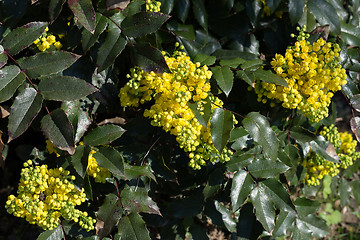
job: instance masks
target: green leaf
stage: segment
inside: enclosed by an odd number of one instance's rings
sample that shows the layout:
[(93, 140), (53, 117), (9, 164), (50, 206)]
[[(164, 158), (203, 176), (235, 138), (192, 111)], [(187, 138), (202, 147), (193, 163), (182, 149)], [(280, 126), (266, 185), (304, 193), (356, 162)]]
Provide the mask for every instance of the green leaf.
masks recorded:
[(295, 207), (299, 216), (304, 216), (304, 217), (310, 214), (312, 214), (318, 211), (321, 205), (320, 206), (320, 202), (312, 200), (303, 197), (301, 198), (297, 198), (294, 202)]
[(304, 143), (309, 142), (316, 139), (317, 138), (315, 134), (312, 132), (300, 126), (295, 126), (290, 129), (290, 136), (296, 140), (296, 141)]
[(298, 219), (297, 222), (300, 222), (306, 226), (311, 232), (313, 237), (320, 238), (324, 237), (329, 234), (328, 227), (323, 219), (320, 218), (314, 215), (308, 215), (308, 216)]
[(210, 126), (210, 130), (212, 138), (213, 143), (216, 149), (221, 153), (223, 149), (226, 145), (230, 137), (230, 133), (233, 127), (233, 116), (231, 112), (225, 110), (220, 108), (216, 108), (212, 116), (210, 121), (211, 125)]
[(48, 24), (49, 23), (43, 22), (31, 22), (21, 27), (17, 28), (13, 30), (5, 36), (1, 42), (6, 52), (7, 52), (11, 55), (14, 55), (18, 53), (32, 44), (36, 39), (40, 37), (45, 30)]
[(232, 232), (236, 232), (236, 220), (232, 217), (233, 213), (228, 209), (221, 203), (217, 201), (214, 201), (215, 206), (217, 211), (221, 213), (222, 219), (228, 231)]
[(248, 60), (241, 64), (241, 68), (245, 70), (253, 71), (258, 69), (260, 67), (264, 65), (262, 60), (258, 59), (253, 59), (255, 60)]
[(166, 14), (170, 14), (171, 13), (173, 9), (175, 4), (175, 0), (160, 0), (161, 4), (161, 12), (162, 12)]
[(360, 44), (360, 38), (359, 27), (350, 24), (344, 23), (346, 22), (341, 22), (341, 37), (342, 41), (346, 42), (347, 45), (354, 46), (359, 46)]
[(85, 52), (87, 51), (95, 44), (99, 37), (102, 32), (106, 29), (107, 23), (107, 18), (103, 16), (99, 13), (96, 13), (96, 22), (95, 29), (93, 33), (88, 32), (90, 31), (84, 30), (82, 33), (82, 39), (81, 39), (83, 51)]
[(360, 189), (360, 180), (353, 180), (350, 184), (352, 189), (351, 193), (353, 194), (354, 198), (355, 199), (357, 204), (359, 205), (360, 203), (360, 191), (357, 190)]
[(121, 30), (116, 27), (113, 27), (107, 34), (104, 42), (100, 47), (98, 51), (97, 57), (97, 61), (96, 63), (98, 68), (98, 72), (101, 72), (110, 66), (114, 63), (116, 59), (125, 48), (127, 41), (121, 35)]
[(354, 134), (355, 135), (358, 142), (360, 142), (360, 117), (359, 117), (356, 116), (351, 118), (350, 123), (351, 129)]
[(59, 226), (55, 228), (55, 229), (43, 231), (38, 237), (37, 240), (59, 240), (63, 239), (63, 233), (60, 226)]
[(106, 124), (108, 125), (99, 126), (88, 133), (84, 138), (84, 144), (92, 146), (96, 146), (101, 145), (108, 144), (119, 138), (125, 131), (124, 129), (119, 126), (112, 124)]
[[(211, 105), (209, 97), (204, 100), (206, 101), (205, 105), (203, 105), (204, 110), (200, 112), (198, 109), (198, 104), (197, 102), (191, 103), (189, 101), (188, 105), (195, 115), (195, 116), (198, 121), (202, 126), (207, 127), (208, 125), (209, 120), (211, 116)], [(202, 113), (204, 114), (201, 114)]]
[(65, 113), (62, 109), (57, 109), (48, 114), (42, 118), (41, 123), (41, 128), (46, 137), (57, 147), (62, 150), (67, 151), (71, 155), (75, 154), (74, 132), (73, 127), (70, 122)]
[(120, 239), (133, 240), (150, 240), (149, 233), (147, 229), (144, 221), (138, 213), (134, 212), (126, 216), (121, 218), (118, 225), (117, 224), (118, 230), (118, 234), (120, 235)]
[(43, 99), (41, 95), (37, 93), (37, 91), (33, 88), (26, 88), (25, 90), (21, 91), (15, 99), (11, 108), (9, 119), (8, 128), (9, 137), (8, 142), (16, 138), (25, 132), (39, 112), (41, 108)]
[(289, 0), (288, 7), (289, 15), (291, 22), (292, 25), (294, 25), (299, 21), (303, 14), (305, 5), (305, 0)]
[(353, 95), (350, 100), (350, 102), (352, 106), (356, 111), (360, 112), (360, 94), (355, 94), (357, 95)]
[(240, 70), (236, 72), (236, 76), (243, 80), (248, 84), (252, 87), (255, 81), (255, 77), (253, 73), (253, 72), (246, 70)]
[(97, 235), (101, 238), (108, 235), (112, 230), (115, 225), (117, 224), (123, 213), (123, 209), (122, 207), (121, 200), (114, 194), (111, 193), (105, 196), (105, 198), (104, 203), (100, 206), (99, 210), (96, 214), (98, 219), (102, 221), (103, 223), (103, 227), (99, 229)]
[(78, 101), (66, 101), (62, 103), (61, 109), (63, 109), (74, 128), (75, 136), (75, 143), (78, 143), (84, 134), (87, 130), (91, 123), (88, 112), (84, 106), (86, 103)]
[(230, 59), (224, 59), (220, 60), (220, 65), (223, 66), (227, 66), (231, 67), (236, 68), (241, 64), (243, 64), (247, 61), (242, 58), (238, 57)]
[(94, 8), (93, 8), (91, 0), (67, 0), (68, 4), (75, 17), (83, 27), (89, 31), (89, 32), (94, 33), (96, 24), (96, 17)]
[(280, 174), (286, 172), (290, 167), (281, 162), (277, 161), (274, 161), (268, 158), (257, 158), (256, 160), (251, 163), (248, 167), (249, 172), (255, 177), (258, 178), (274, 178)]
[(228, 96), (232, 88), (233, 84), (233, 80), (234, 78), (233, 73), (230, 69), (229, 67), (223, 67), (217, 66), (213, 68), (212, 69), (213, 75), (219, 86), (224, 92), (226, 95), (227, 96)]
[(331, 143), (323, 138), (321, 135), (318, 139), (311, 141), (310, 144), (311, 149), (317, 154), (324, 159), (335, 163), (339, 163), (339, 158), (337, 155), (333, 156), (329, 155), (328, 151), (327, 150), (329, 146)]
[(264, 70), (260, 69), (253, 72), (255, 78), (260, 79), (260, 80), (268, 83), (272, 83), (278, 85), (285, 86), (283, 87), (288, 87), (288, 85), (286, 81), (284, 79), (273, 73), (269, 70)]
[(215, 63), (216, 59), (216, 57), (202, 54), (197, 54), (194, 58), (193, 62), (198, 62), (202, 65), (213, 65)]
[(254, 153), (242, 153), (241, 155), (232, 157), (231, 160), (226, 163), (227, 169), (228, 171), (232, 172), (237, 171), (242, 168), (247, 166), (253, 161), (254, 157)]
[(148, 191), (144, 188), (139, 187), (135, 190), (130, 187), (127, 184), (123, 190), (122, 190), (120, 195), (122, 203), (123, 209), (132, 212), (142, 212), (152, 214), (156, 214), (161, 216), (161, 213), (158, 207), (154, 201), (148, 196)]
[(125, 173), (124, 164), (124, 160), (122, 156), (116, 149), (109, 147), (101, 147), (93, 156), (96, 160), (100, 167), (106, 168), (107, 169), (119, 179), (123, 178), (123, 177)]
[(55, 51), (51, 52), (42, 52), (30, 57), (26, 57), (19, 60), (18, 61), (21, 68), (30, 78), (38, 78), (44, 76), (46, 76), (60, 72), (71, 66), (75, 61), (77, 61), (80, 56), (73, 53), (62, 51)]
[(90, 147), (83, 145), (77, 145), (75, 153), (70, 157), (71, 163), (78, 174), (83, 178), (85, 177), (86, 171), (88, 164), (88, 157), (91, 150)]
[(193, 0), (192, 2), (193, 6), (192, 6), (195, 18), (202, 27), (207, 31), (208, 25), (208, 17), (205, 6), (204, 0)]
[(275, 211), (274, 204), (272, 201), (271, 197), (270, 197), (262, 186), (262, 185), (257, 186), (259, 187), (254, 188), (251, 192), (250, 198), (253, 205), (256, 211), (255, 213), (256, 217), (262, 225), (266, 231), (271, 232), (275, 225)]
[(223, 171), (221, 169), (217, 168), (208, 175), (208, 180), (203, 190), (203, 195), (205, 199), (205, 200), (211, 197), (212, 197), (218, 193), (223, 183), (223, 179), (224, 175)]
[(288, 166), (292, 168), (298, 166), (299, 154), (299, 150), (296, 146), (292, 145), (286, 145), (284, 148), (279, 151), (278, 156), (279, 160)]
[(63, 101), (70, 101), (77, 100), (86, 96), (94, 92), (99, 90), (93, 86), (85, 81), (81, 79), (75, 77), (67, 76), (48, 76), (50, 77), (43, 78), (40, 82), (38, 86), (39, 92), (43, 95), (44, 99), (50, 100)]
[(281, 236), (286, 236), (289, 231), (292, 225), (295, 220), (296, 215), (292, 212), (288, 212), (283, 210), (280, 210), (280, 212), (277, 217), (276, 221), (275, 226), (272, 233), (274, 237)]
[(346, 179), (342, 178), (341, 177), (339, 187), (340, 205), (343, 208), (348, 205), (350, 201), (351, 189), (351, 188), (348, 181)]
[(63, 4), (67, 1), (65, 0), (50, 0), (49, 7), (48, 12), (49, 10), (49, 16), (52, 22), (58, 17), (63, 7)]
[(3, 102), (11, 98), (14, 94), (17, 89), (25, 80), (25, 75), (22, 73), (20, 73), (20, 69), (16, 66), (14, 65), (10, 65), (12, 66), (7, 66), (1, 69), (0, 70), (0, 102)]
[(4, 51), (4, 49), (2, 45), (0, 45), (0, 69), (6, 65), (7, 63), (8, 57)]
[(190, 6), (190, 1), (188, 0), (177, 0), (176, 2), (176, 6), (175, 10), (178, 18), (184, 23), (187, 18), (189, 12)]
[(271, 128), (268, 122), (264, 116), (257, 112), (252, 112), (247, 114), (243, 120), (242, 123), (245, 129), (250, 135), (254, 140), (256, 142), (263, 148), (264, 153), (268, 156), (274, 161), (276, 161), (278, 153), (279, 141), (274, 132)]
[(251, 176), (247, 172), (243, 170), (239, 170), (234, 176), (232, 180), (231, 192), (230, 195), (232, 207), (232, 209), (234, 212), (239, 209), (249, 195), (254, 186), (254, 181)]
[(134, 50), (134, 56), (133, 63), (138, 66), (142, 69), (147, 72), (151, 72), (152, 71), (156, 73), (160, 73), (160, 74), (165, 72), (170, 73), (170, 70), (167, 65), (163, 55), (162, 55), (161, 51), (151, 46), (151, 45), (147, 43), (145, 44), (136, 44)]
[(125, 178), (128, 180), (135, 179), (141, 176), (145, 176), (152, 179), (156, 182), (156, 179), (152, 172), (150, 167), (148, 166), (133, 166), (125, 163)]
[(171, 20), (167, 22), (166, 27), (168, 30), (173, 32), (176, 36), (180, 36), (190, 41), (191, 41), (195, 40), (195, 36), (194, 25), (191, 24), (187, 25), (181, 24), (177, 21), (173, 20)]
[(230, 134), (230, 138), (229, 141), (232, 142), (238, 139), (248, 135), (248, 132), (242, 127), (239, 127), (232, 129)]
[(281, 183), (274, 179), (267, 179), (263, 181), (259, 184), (264, 185), (264, 186), (266, 190), (270, 195), (273, 201), (278, 209), (282, 209), (290, 212), (294, 212), (295, 208), (292, 202), (288, 193), (285, 189), (283, 185)]
[(314, 16), (318, 21), (320, 25), (324, 25), (329, 24), (330, 26), (330, 31), (331, 31), (335, 34), (340, 34), (340, 21), (335, 8), (329, 3), (325, 0), (309, 0), (307, 3), (307, 7), (309, 10)]
[(144, 36), (148, 34), (152, 33), (158, 30), (163, 24), (165, 22), (170, 18), (170, 16), (159, 12), (139, 12), (139, 13), (127, 17), (122, 21), (121, 26), (123, 32), (126, 36), (131, 37), (135, 37), (133, 38)]

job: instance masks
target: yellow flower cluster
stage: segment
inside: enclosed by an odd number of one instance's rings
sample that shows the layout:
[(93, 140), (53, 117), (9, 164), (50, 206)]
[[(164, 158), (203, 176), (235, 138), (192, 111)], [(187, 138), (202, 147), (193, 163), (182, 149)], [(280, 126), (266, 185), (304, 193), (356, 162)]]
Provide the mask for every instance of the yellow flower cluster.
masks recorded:
[(340, 163), (335, 163), (325, 160), (315, 153), (311, 152), (308, 158), (303, 161), (302, 165), (307, 168), (307, 173), (305, 178), (305, 182), (309, 185), (319, 185), (321, 180), (325, 175), (329, 175), (333, 177), (339, 173), (339, 168), (345, 169), (349, 166), (353, 164), (354, 161), (360, 157), (360, 152), (356, 152), (355, 149), (357, 144), (357, 140), (353, 140), (352, 135), (347, 132), (338, 132), (337, 128), (333, 125), (326, 127), (319, 133), (328, 141), (333, 144), (336, 152), (339, 157)]
[(10, 195), (6, 203), (6, 208), (9, 213), (17, 217), (22, 217), (32, 224), (36, 224), (44, 229), (53, 229), (59, 225), (60, 217), (78, 222), (81, 227), (88, 231), (94, 229), (94, 224), (96, 220), (88, 216), (87, 212), (83, 212), (74, 208), (85, 201), (85, 194), (83, 188), (80, 192), (70, 181), (76, 177), (69, 175), (69, 171), (63, 169), (62, 167), (54, 169), (48, 169), (47, 165), (37, 166), (33, 166), (32, 161), (29, 160), (24, 163), (24, 167), (21, 172), (21, 177), (17, 192), (18, 196)]
[(109, 170), (105, 168), (99, 166), (96, 160), (93, 156), (96, 152), (95, 150), (91, 150), (90, 154), (89, 152), (88, 161), (87, 172), (89, 176), (92, 176), (95, 180), (95, 182), (104, 183), (105, 183), (106, 179), (111, 177), (111, 174)]
[(49, 29), (47, 27), (41, 37), (35, 40), (34, 43), (41, 52), (42, 50), (42, 52), (50, 48), (52, 44), (56, 47), (57, 50), (59, 50), (62, 48), (62, 44), (58, 41), (56, 41), (56, 37), (53, 35), (47, 33)]
[(154, 0), (146, 0), (146, 11), (153, 12), (160, 12), (161, 2)]
[(286, 50), (285, 57), (277, 53), (271, 63), (272, 67), (277, 75), (285, 79), (289, 87), (278, 86), (271, 83), (257, 81), (255, 85), (255, 91), (258, 96), (258, 101), (266, 102), (266, 99), (273, 99), (278, 102), (282, 102), (282, 107), (290, 109), (298, 109), (313, 122), (317, 122), (323, 118), (328, 116), (328, 109), (333, 93), (341, 89), (341, 85), (346, 84), (346, 72), (339, 63), (340, 59), (339, 56), (340, 48), (338, 44), (327, 42), (321, 38), (311, 45), (302, 34), (294, 45)]
[[(199, 63), (193, 63), (187, 55), (183, 52), (176, 50), (170, 58), (167, 53), (163, 52), (164, 57), (171, 73), (167, 73), (157, 74), (153, 72), (148, 73), (137, 67), (130, 70), (131, 74), (128, 74), (129, 81), (120, 91), (119, 95), (122, 106), (132, 106), (136, 107), (144, 103), (154, 99), (154, 103), (150, 108), (144, 111), (144, 116), (152, 119), (151, 124), (162, 128), (171, 134), (176, 136), (176, 140), (184, 151), (189, 153), (190, 160), (189, 166), (195, 169), (199, 169), (206, 164), (206, 160), (224, 162), (230, 160), (231, 151), (225, 148), (221, 154), (217, 151), (213, 144), (210, 132), (210, 121), (207, 127), (202, 126), (196, 118), (192, 110), (189, 108), (188, 103), (193, 102), (197, 103), (198, 110), (203, 113), (205, 100), (208, 96), (212, 104), (212, 108), (221, 107), (223, 103), (215, 97), (209, 95), (210, 89), (210, 84), (208, 80), (212, 77), (212, 73), (206, 65), (201, 67)], [(178, 42), (175, 46), (179, 46)], [(184, 49), (181, 45), (180, 49)]]

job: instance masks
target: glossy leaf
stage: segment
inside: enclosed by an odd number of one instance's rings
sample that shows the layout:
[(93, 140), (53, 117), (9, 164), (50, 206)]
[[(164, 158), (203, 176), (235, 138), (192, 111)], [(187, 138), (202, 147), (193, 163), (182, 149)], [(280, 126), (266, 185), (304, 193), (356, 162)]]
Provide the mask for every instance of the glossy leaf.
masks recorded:
[(286, 81), (282, 78), (268, 70), (264, 70), (260, 69), (253, 72), (255, 78), (260, 79), (260, 80), (268, 83), (272, 83), (278, 85), (285, 86), (283, 87), (288, 87), (288, 85)]
[(212, 140), (216, 149), (221, 153), (223, 149), (226, 145), (230, 137), (230, 133), (233, 127), (233, 116), (231, 112), (225, 110), (220, 108), (216, 108), (212, 116), (210, 121), (211, 125), (210, 126), (210, 130), (212, 138)]
[(63, 239), (63, 234), (62, 230), (60, 226), (59, 226), (55, 228), (55, 229), (43, 231), (38, 237), (37, 240), (59, 240)]
[(11, 108), (9, 119), (8, 128), (9, 137), (8, 142), (16, 138), (25, 132), (39, 112), (41, 108), (43, 99), (42, 99), (41, 95), (37, 93), (37, 91), (33, 88), (26, 88), (25, 90), (21, 91), (15, 99)]
[(97, 218), (103, 222), (103, 227), (98, 231), (97, 235), (101, 238), (108, 235), (112, 230), (115, 225), (117, 224), (121, 217), (123, 212), (121, 201), (115, 194), (109, 193), (111, 194), (106, 195), (103, 203), (100, 207), (98, 212), (97, 213)]
[(205, 4), (204, 0), (193, 0), (192, 2), (193, 6), (192, 6), (194, 14), (195, 17), (199, 24), (206, 30), (207, 30), (208, 26), (208, 16), (206, 11)]
[(230, 195), (232, 207), (232, 209), (234, 212), (238, 209), (239, 209), (249, 195), (254, 186), (254, 181), (251, 176), (247, 172), (243, 170), (239, 170), (234, 176), (232, 180), (231, 192)]
[(221, 203), (217, 201), (214, 201), (216, 209), (221, 213), (222, 219), (228, 231), (232, 232), (236, 232), (236, 222), (232, 215), (232, 212), (228, 209)]
[(243, 80), (248, 84), (252, 87), (255, 81), (255, 77), (253, 73), (253, 72), (246, 70), (240, 70), (236, 72), (236, 76)]
[(103, 16), (99, 13), (97, 13), (96, 16), (96, 23), (94, 32), (92, 33), (86, 30), (85, 29), (82, 33), (82, 39), (81, 39), (83, 51), (85, 52), (87, 51), (95, 44), (99, 37), (102, 32), (106, 29), (107, 23), (107, 18)]
[(216, 57), (202, 54), (197, 54), (195, 57), (193, 62), (198, 62), (202, 65), (213, 65), (215, 63), (216, 59)]
[(277, 176), (281, 173), (282, 173), (286, 172), (289, 168), (290, 167), (281, 162), (277, 161), (272, 161), (271, 159), (267, 158), (258, 158), (249, 165), (248, 168), (249, 171), (254, 177), (259, 178), (273, 178)]
[(63, 4), (67, 1), (65, 0), (50, 0), (49, 5), (49, 10), (48, 8), (49, 14), (49, 18), (50, 16), (51, 21), (54, 21), (59, 15), (62, 10), (63, 6)]
[(173, 9), (175, 4), (175, 0), (160, 0), (161, 4), (161, 12), (162, 12), (166, 14), (170, 14), (171, 13)]
[(153, 47), (149, 44), (136, 44), (134, 50), (134, 58), (133, 60), (135, 65), (139, 66), (142, 69), (147, 72), (151, 72), (152, 71), (156, 73), (160, 73), (160, 74), (165, 72), (170, 73), (170, 70), (160, 50), (157, 49)]
[(316, 135), (312, 132), (300, 126), (295, 126), (290, 129), (290, 136), (296, 140), (297, 141), (305, 143), (305, 142), (309, 142), (316, 139)]
[(168, 15), (157, 12), (141, 12), (134, 15), (129, 16), (123, 20), (121, 24), (121, 28), (124, 34), (129, 37), (135, 37), (133, 38), (144, 36), (148, 34), (152, 33), (158, 30), (163, 24), (165, 22), (169, 19), (170, 16)]
[(291, 24), (294, 25), (296, 24), (303, 14), (305, 5), (305, 1), (303, 0), (289, 0), (288, 6), (290, 21), (291, 19)]
[(20, 59), (18, 62), (21, 68), (30, 78), (38, 78), (43, 76), (47, 76), (53, 74), (58, 73), (66, 69), (72, 65), (76, 61), (77, 61), (80, 56), (73, 53), (62, 51), (56, 51), (52, 52), (45, 52), (39, 53), (33, 56)]
[(325, 0), (309, 0), (307, 3), (307, 7), (309, 10), (315, 17), (321, 25), (324, 25), (329, 24), (330, 26), (330, 31), (334, 33), (335, 34), (340, 34), (340, 21), (335, 8), (329, 3)]
[(324, 220), (314, 215), (308, 215), (308, 216), (301, 218), (297, 221), (300, 221), (311, 231), (312, 235), (313, 236), (319, 238), (324, 237), (329, 234), (328, 228)]
[(3, 102), (11, 98), (14, 94), (18, 87), (23, 83), (25, 79), (25, 75), (22, 73), (20, 73), (20, 69), (16, 66), (14, 65), (10, 65), (12, 66), (7, 66), (1, 69), (0, 70), (0, 102)]
[(312, 200), (303, 197), (301, 198), (297, 198), (294, 202), (294, 204), (298, 214), (301, 216), (306, 216), (310, 214), (312, 214), (318, 211), (320, 207), (320, 203), (316, 201)]
[(333, 156), (330, 155), (327, 150), (329, 146), (332, 143), (330, 143), (323, 138), (319, 137), (319, 138), (310, 142), (310, 146), (313, 151), (324, 159), (335, 163), (339, 163), (339, 158), (336, 154)]
[(148, 191), (143, 188), (138, 188), (135, 190), (130, 187), (127, 184), (123, 190), (122, 190), (120, 195), (122, 203), (123, 208), (128, 211), (131, 212), (143, 212), (145, 213), (161, 215), (160, 211), (158, 207), (154, 201), (148, 196)]
[(71, 155), (75, 154), (74, 132), (73, 127), (70, 122), (65, 113), (62, 109), (56, 109), (49, 114), (43, 117), (41, 121), (41, 129), (47, 138), (57, 147), (62, 150), (67, 151)]
[(150, 240), (149, 233), (147, 229), (144, 221), (138, 213), (134, 212), (126, 216), (121, 218), (118, 225), (117, 224), (118, 230), (118, 234), (120, 235), (120, 239), (139, 240)]
[(358, 26), (351, 25), (344, 22), (341, 22), (341, 37), (344, 42), (346, 42), (347, 45), (354, 46), (360, 46), (360, 35)]
[(89, 31), (89, 32), (94, 33), (96, 24), (96, 17), (94, 8), (93, 8), (91, 0), (68, 0), (67, 2), (69, 6), (75, 17), (83, 27)]
[(270, 195), (273, 201), (278, 209), (282, 209), (290, 212), (294, 212), (295, 208), (292, 202), (288, 193), (285, 189), (283, 185), (281, 183), (274, 179), (267, 179), (261, 182), (261, 184), (263, 184), (266, 190)]
[(244, 153), (238, 156), (233, 156), (229, 162), (227, 162), (227, 167), (228, 171), (237, 171), (242, 168), (248, 166), (254, 159), (254, 154), (252, 153)]
[(69, 76), (51, 76), (49, 77), (43, 78), (40, 82), (38, 86), (39, 92), (43, 95), (44, 99), (50, 100), (63, 101), (70, 101), (77, 100), (95, 92), (99, 90), (85, 81), (81, 79)]
[(266, 118), (257, 112), (252, 112), (246, 115), (245, 119), (243, 119), (242, 123), (245, 129), (250, 135), (258, 144), (262, 146), (264, 153), (268, 156), (275, 162), (277, 158), (278, 149), (279, 145), (279, 141), (274, 132), (271, 128)]
[(220, 65), (223, 66), (227, 66), (231, 67), (236, 68), (241, 64), (243, 64), (247, 61), (239, 57), (236, 58), (228, 59), (226, 59), (220, 60)]
[(242, 127), (238, 127), (233, 129), (232, 130), (230, 134), (230, 138), (229, 141), (231, 142), (248, 135), (248, 132)]
[(177, 0), (176, 2), (176, 6), (175, 10), (178, 18), (184, 23), (188, 16), (189, 11), (190, 7), (190, 1), (188, 0)]
[(122, 156), (116, 149), (109, 147), (101, 147), (97, 152), (93, 154), (94, 157), (99, 165), (100, 166), (107, 169), (118, 178), (120, 179), (124, 176), (125, 172), (124, 165), (124, 160)]
[(289, 232), (294, 221), (296, 216), (294, 213), (285, 211), (284, 210), (280, 210), (280, 213), (278, 214), (273, 232), (272, 232), (274, 237), (280, 236), (284, 236), (285, 235)]
[(126, 38), (125, 40), (121, 34), (121, 30), (116, 27), (113, 27), (107, 34), (104, 42), (101, 46), (98, 51), (97, 57), (97, 61), (96, 63), (98, 68), (98, 72), (100, 72), (104, 70), (110, 66), (115, 62), (115, 60), (120, 54), (124, 49), (127, 43)]
[(360, 142), (360, 117), (359, 117), (355, 116), (357, 117), (352, 117), (350, 121), (351, 129), (354, 134), (355, 135), (358, 142)]
[(188, 25), (182, 24), (181, 25), (178, 21), (172, 20), (171, 20), (167, 22), (166, 26), (169, 31), (173, 32), (176, 36), (180, 36), (190, 41), (196, 40), (195, 39), (195, 35), (194, 26), (189, 24)]
[(122, 127), (112, 124), (106, 124), (108, 125), (99, 126), (88, 133), (84, 138), (84, 144), (94, 146), (102, 145), (111, 143), (112, 142), (119, 138), (125, 131)]
[(86, 171), (88, 164), (88, 159), (91, 148), (87, 146), (83, 145), (78, 145), (74, 154), (74, 155), (71, 156), (71, 163), (78, 174), (83, 178), (85, 177)]
[(346, 179), (342, 178), (343, 179), (340, 179), (339, 189), (340, 201), (340, 206), (343, 208), (349, 204), (351, 192), (351, 188), (349, 183)]
[(4, 51), (3, 45), (2, 47), (0, 44), (0, 69), (4, 67), (7, 63), (8, 59), (8, 57)]
[(275, 212), (274, 203), (273, 203), (271, 198), (266, 192), (264, 188), (260, 185), (251, 191), (250, 199), (254, 207), (256, 212), (255, 213), (256, 217), (261, 223), (265, 230), (269, 232), (271, 232), (275, 225)]
[(223, 90), (226, 95), (227, 96), (228, 96), (232, 88), (234, 79), (233, 72), (227, 67), (223, 67), (217, 66), (213, 68), (212, 67), (213, 76), (217, 82), (217, 83), (222, 90)]
[(5, 36), (1, 42), (1, 44), (4, 48), (10, 55), (14, 55), (18, 53), (32, 44), (38, 38), (39, 38), (44, 31), (48, 24), (49, 23), (43, 22), (31, 22), (21, 27), (15, 29)]
[(150, 167), (148, 166), (133, 166), (125, 163), (125, 176), (127, 180), (134, 179), (135, 179), (141, 176), (145, 176), (149, 178), (150, 178), (156, 182), (156, 179), (152, 172)]
[(350, 102), (352, 106), (356, 111), (360, 112), (360, 94), (355, 94), (357, 95), (352, 96), (350, 100)]
[(198, 106), (197, 102), (193, 103), (188, 103), (189, 108), (192, 110), (195, 115), (195, 116), (198, 121), (202, 126), (207, 127), (211, 116), (211, 106), (210, 99), (208, 98), (204, 100), (207, 102), (203, 105), (203, 110), (201, 113), (198, 109), (197, 110)]
[(259, 67), (263, 66), (263, 61), (259, 59), (255, 59), (253, 60), (248, 60), (241, 64), (241, 68), (245, 70), (253, 71), (258, 69)]

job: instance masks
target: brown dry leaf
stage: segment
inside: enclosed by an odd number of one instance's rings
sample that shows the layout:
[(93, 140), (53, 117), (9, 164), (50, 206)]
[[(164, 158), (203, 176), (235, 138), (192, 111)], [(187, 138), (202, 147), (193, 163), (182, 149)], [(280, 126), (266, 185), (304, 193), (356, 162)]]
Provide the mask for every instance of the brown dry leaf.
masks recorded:
[(2, 151), (4, 147), (4, 144), (1, 138), (2, 134), (2, 131), (0, 131), (0, 167), (4, 169), (5, 165), (5, 159), (3, 158)]
[(321, 37), (326, 41), (328, 38), (330, 28), (329, 25), (321, 25), (323, 26), (319, 26), (314, 29), (310, 34), (312, 35), (319, 34), (320, 36)]
[(124, 118), (118, 117), (113, 117), (115, 118), (106, 119), (102, 121), (98, 124), (99, 126), (107, 124), (125, 125), (126, 124), (126, 120)]
[(106, 3), (107, 10), (120, 9), (122, 10), (127, 7), (127, 6), (130, 2), (130, 0), (107, 0)]
[(38, 2), (40, 0), (31, 0), (31, 4), (34, 4)]
[(9, 116), (10, 115), (9, 111), (8, 111), (4, 108), (1, 106), (0, 107), (0, 114), (1, 118), (5, 118)]
[(95, 226), (96, 234), (96, 235), (100, 235), (99, 234), (104, 227), (104, 221), (103, 221), (99, 219), (98, 218)]
[(336, 152), (336, 150), (333, 144), (331, 143), (330, 142), (326, 149), (326, 153), (332, 157), (336, 159), (339, 159), (339, 157)]

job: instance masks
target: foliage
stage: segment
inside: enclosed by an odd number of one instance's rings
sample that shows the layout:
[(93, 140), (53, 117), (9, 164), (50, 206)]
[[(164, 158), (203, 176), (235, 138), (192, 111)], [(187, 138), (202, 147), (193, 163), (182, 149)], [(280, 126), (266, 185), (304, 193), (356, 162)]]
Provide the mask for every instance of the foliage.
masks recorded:
[[(349, 133), (340, 133), (333, 128), (337, 118), (349, 115), (344, 109), (352, 109), (351, 119), (346, 119), (356, 139), (360, 140), (360, 118), (354, 114), (360, 111), (360, 96), (358, 84), (360, 69), (360, 6), (358, 1), (318, 0), (163, 0), (159, 1), (50, 0), (14, 1), (2, 0), (0, 4), (0, 113), (0, 165), (2, 193), (0, 203), (11, 214), (26, 219), (20, 223), (28, 229), (29, 223), (44, 227), (37, 239), (207, 239), (208, 223), (225, 232), (230, 238), (259, 239), (274, 239), (281, 236), (296, 239), (322, 238), (329, 234), (327, 222), (338, 223), (338, 218), (317, 214), (328, 196), (339, 198), (341, 209), (355, 202), (360, 205), (360, 181), (355, 178), (359, 165), (355, 151), (356, 143)], [(2, 207), (0, 217), (12, 218)], [(346, 169), (336, 176), (335, 166)], [(45, 221), (40, 217), (47, 212), (51, 215)], [(66, 204), (62, 201), (63, 197), (74, 199)], [(43, 213), (34, 216), (39, 207)], [(325, 211), (333, 211), (331, 205)]]

